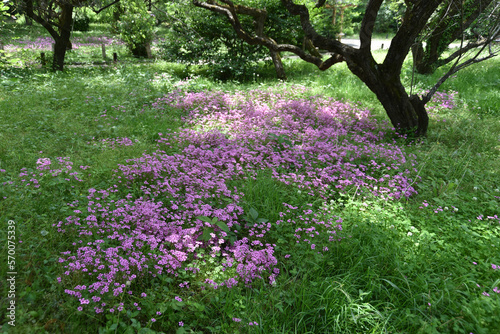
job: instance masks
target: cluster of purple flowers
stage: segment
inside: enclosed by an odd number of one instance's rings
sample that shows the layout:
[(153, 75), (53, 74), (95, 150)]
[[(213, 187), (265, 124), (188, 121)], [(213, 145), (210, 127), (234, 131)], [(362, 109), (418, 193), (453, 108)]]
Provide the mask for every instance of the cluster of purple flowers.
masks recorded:
[[(428, 113), (430, 117), (439, 122), (439, 121), (446, 122), (446, 119), (439, 114), (444, 111), (453, 109), (457, 107), (457, 101), (458, 92), (454, 91), (450, 91), (448, 92), (436, 92), (429, 103), (426, 104), (426, 108)], [(428, 91), (424, 92), (427, 93)]]
[(452, 109), (456, 108), (457, 104), (457, 98), (458, 92), (454, 91), (444, 92), (439, 92), (439, 91), (434, 94), (430, 103), (426, 106), (428, 110), (434, 112), (438, 110), (448, 109)]
[[(71, 162), (69, 157), (58, 157), (53, 160), (49, 158), (41, 158), (36, 161), (36, 171), (31, 171), (26, 168), (22, 168), (18, 176), (19, 180), (23, 186), (36, 188), (40, 188), (40, 180), (47, 176), (57, 177), (58, 176), (64, 176), (64, 181), (70, 181), (75, 180), (79, 182), (82, 182), (81, 176), (83, 172), (79, 171), (73, 170), (73, 162)], [(7, 181), (2, 184), (5, 185), (14, 185), (14, 181)], [(80, 166), (80, 170), (85, 170), (89, 166)], [(73, 185), (70, 187), (74, 188), (76, 186)], [(6, 170), (0, 170), (0, 172), (4, 171)]]
[[(160, 134), (157, 151), (131, 160), (117, 168), (114, 185), (106, 189), (89, 189), (85, 203), (71, 202), (72, 208), (86, 206), (85, 210), (73, 210), (74, 214), (54, 225), (61, 233), (76, 233), (75, 249), (62, 253), (59, 261), (66, 272), (60, 280), (63, 284), (71, 284), (73, 275), (79, 276), (80, 285), (66, 290), (68, 294), (85, 301), (79, 307), (92, 307), (97, 313), (106, 308), (96, 297), (116, 301), (122, 294), (135, 295), (134, 282), (146, 276), (155, 277), (162, 274), (177, 276), (182, 272), (190, 271), (194, 278), (204, 274), (192, 264), (215, 258), (227, 275), (217, 281), (201, 276), (208, 286), (229, 288), (239, 284), (250, 284), (255, 280), (266, 280), (272, 284), (279, 273), (274, 245), (268, 241), (267, 233), (281, 225), (293, 226), (296, 242), (305, 244), (310, 249), (328, 251), (328, 243), (339, 240), (335, 233), (341, 229), (342, 220), (329, 212), (313, 212), (311, 204), (306, 203), (300, 208), (288, 204), (279, 221), (250, 223), (244, 221), (241, 203), (245, 195), (243, 190), (227, 186), (233, 181), (257, 178), (259, 172), (266, 170), (278, 181), (294, 189), (324, 200), (330, 199), (333, 194), (356, 188), (359, 194), (371, 194), (386, 199), (407, 197), (417, 192), (412, 186), (416, 177), (414, 157), (406, 154), (395, 142), (387, 141), (383, 129), (371, 116), (369, 112), (348, 104), (321, 97), (297, 98), (293, 95), (269, 91), (236, 92), (231, 94), (219, 92), (187, 93), (176, 91), (156, 101), (151, 108), (161, 114), (175, 108), (185, 112), (186, 128), (176, 133)], [(229, 228), (229, 232), (220, 225), (210, 223), (200, 217), (215, 218)], [(238, 236), (234, 242), (228, 241), (231, 234)], [(211, 233), (208, 239), (203, 237), (207, 228)], [(116, 307), (117, 303), (109, 302), (107, 307)]]
[[(491, 266), (492, 270), (496, 271), (499, 270), (500, 272), (500, 265), (498, 265), (491, 263)], [(500, 288), (498, 287), (493, 287), (492, 291), (500, 295)], [(483, 295), (487, 297), (490, 297), (490, 295), (488, 292), (484, 291), (483, 290), (482, 295)], [(479, 288), (482, 288), (481, 285), (477, 284), (478, 289)], [(476, 262), (472, 262), (476, 265), (478, 264)]]

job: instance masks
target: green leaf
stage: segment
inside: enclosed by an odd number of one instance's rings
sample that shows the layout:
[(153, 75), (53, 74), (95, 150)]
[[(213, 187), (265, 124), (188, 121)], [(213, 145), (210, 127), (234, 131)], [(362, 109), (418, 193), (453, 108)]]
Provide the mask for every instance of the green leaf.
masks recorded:
[(214, 232), (214, 229), (212, 228), (206, 228), (203, 233), (201, 237), (201, 238), (203, 241), (207, 241), (211, 239), (211, 235), (210, 234)]
[(253, 208), (251, 208), (249, 212), (249, 213), (253, 220), (257, 220), (258, 216), (258, 212)]
[(217, 221), (216, 223), (215, 221), (215, 225), (216, 225), (223, 231), (227, 233), (231, 231), (230, 230), (226, 223), (225, 223), (221, 221)]
[(140, 334), (156, 334), (157, 332), (149, 328), (143, 328), (137, 333)]
[(126, 334), (134, 334), (135, 332), (133, 328), (131, 327), (126, 327), (126, 328), (125, 332), (122, 333)]
[(207, 222), (212, 224), (213, 223), (212, 221), (209, 217), (203, 216), (197, 216), (196, 218), (202, 221)]
[(187, 333), (185, 329), (183, 328), (185, 327), (179, 327), (176, 332), (176, 334), (182, 334)]

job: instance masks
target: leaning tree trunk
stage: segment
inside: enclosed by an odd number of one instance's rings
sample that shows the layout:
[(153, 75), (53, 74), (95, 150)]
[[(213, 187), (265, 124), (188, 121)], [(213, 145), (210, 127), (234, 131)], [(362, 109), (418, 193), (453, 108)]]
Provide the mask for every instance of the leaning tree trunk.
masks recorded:
[(63, 71), (64, 67), (65, 54), (67, 49), (67, 45), (65, 41), (61, 38), (57, 38), (55, 42), (54, 48), (53, 63), (52, 69), (55, 71)]
[(401, 132), (410, 134), (411, 133), (418, 137), (426, 135), (429, 122), (429, 118), (424, 104), (418, 95), (409, 96), (398, 78), (388, 79), (381, 78), (377, 86), (372, 89), (381, 103), (390, 119), (393, 126)]
[(422, 99), (416, 95), (409, 96), (402, 83), (398, 71), (391, 67), (387, 67), (382, 64), (375, 65), (374, 62), (366, 61), (362, 62), (358, 60), (356, 63), (348, 62), (348, 65), (352, 72), (360, 78), (377, 97), (384, 108), (392, 124), (398, 131), (419, 136), (425, 136), (427, 131), (429, 119)]
[(415, 135), (416, 136), (425, 136), (427, 131), (429, 119), (423, 102), (418, 95), (409, 96), (403, 86), (399, 78), (391, 78), (389, 79), (381, 77), (377, 86), (372, 89), (381, 103), (390, 119), (393, 126), (401, 132)]
[(67, 49), (71, 48), (71, 41), (70, 43), (72, 21), (73, 9), (74, 9), (73, 5), (65, 3), (61, 5), (62, 13), (61, 11), (60, 17), (59, 36), (55, 39), (55, 43), (53, 61), (53, 65), (52, 67), (54, 71), (62, 71), (64, 68), (64, 62), (65, 56)]

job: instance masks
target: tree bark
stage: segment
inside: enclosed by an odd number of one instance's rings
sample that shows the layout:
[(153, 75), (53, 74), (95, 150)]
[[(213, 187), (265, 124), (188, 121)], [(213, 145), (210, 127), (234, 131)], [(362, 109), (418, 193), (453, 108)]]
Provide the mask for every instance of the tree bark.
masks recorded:
[(25, 19), (25, 25), (28, 26), (32, 26), (32, 20), (28, 15), (24, 15)]
[(387, 78), (381, 75), (377, 79), (376, 87), (367, 84), (369, 88), (373, 91), (384, 108), (392, 124), (398, 131), (417, 136), (425, 136), (428, 128), (429, 119), (424, 104), (420, 98), (416, 95), (409, 96), (403, 86), (400, 80), (394, 80), (394, 78)]
[(359, 77), (370, 90), (374, 93), (386, 112), (392, 124), (399, 132), (416, 136), (425, 136), (428, 128), (429, 119), (425, 108), (425, 104), (419, 96), (415, 95), (409, 96), (400, 79), (399, 71), (393, 67), (382, 64), (377, 64), (369, 53), (363, 53), (353, 56), (353, 59), (347, 60), (347, 64), (352, 73)]
[(432, 73), (430, 69), (424, 69), (424, 62), (423, 60), (425, 52), (424, 51), (423, 44), (420, 42), (413, 44), (411, 50), (413, 58), (413, 65), (417, 72), (422, 74), (427, 73)]
[(60, 38), (58, 38), (55, 42), (53, 58), (53, 62), (52, 69), (55, 71), (63, 71), (64, 67), (64, 62), (66, 50), (66, 43)]
[(270, 48), (270, 52), (273, 63), (276, 71), (277, 77), (278, 79), (283, 80), (287, 80), (286, 72), (285, 72), (281, 58), (280, 53), (271, 49)]
[(304, 52), (305, 50), (309, 51), (310, 54), (316, 57), (320, 58), (322, 57), (320, 53), (312, 43), (311, 40), (304, 36), (303, 47)]
[(72, 18), (74, 6), (68, 3), (64, 3), (66, 4), (61, 4), (60, 22), (59, 29), (59, 35), (55, 38), (55, 43), (53, 59), (53, 65), (52, 67), (54, 71), (63, 71), (64, 67), (64, 62), (66, 51), (72, 47), (70, 40), (71, 34)]

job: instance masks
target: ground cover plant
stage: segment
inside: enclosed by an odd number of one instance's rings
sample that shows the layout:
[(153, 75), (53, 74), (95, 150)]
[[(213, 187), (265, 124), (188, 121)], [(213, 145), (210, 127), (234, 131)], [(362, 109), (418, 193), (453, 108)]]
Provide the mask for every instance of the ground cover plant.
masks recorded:
[[(389, 127), (375, 98), (355, 79), (346, 78), (343, 67), (331, 73), (313, 73), (305, 66), (288, 59), (290, 84), (256, 79), (253, 84), (217, 83), (202, 77), (185, 77), (189, 70), (174, 64), (163, 63), (68, 69), (66, 73), (52, 73), (36, 68), (2, 69), (0, 81), (0, 214), (3, 227), (9, 220), (16, 221), (16, 327), (8, 326), (6, 286), (2, 285), (2, 332), (63, 333), (209, 332), (220, 333), (489, 333), (498, 331), (500, 279), (499, 156), (498, 90), (490, 89), (499, 78), (498, 61), (487, 62), (481, 70), (472, 68), (448, 82), (432, 103), (430, 136), (418, 142), (397, 134)], [(427, 77), (417, 76), (415, 89), (425, 90)], [(7, 254), (7, 229), (2, 227), (2, 254)], [(2, 263), (2, 278), (8, 270)]]

